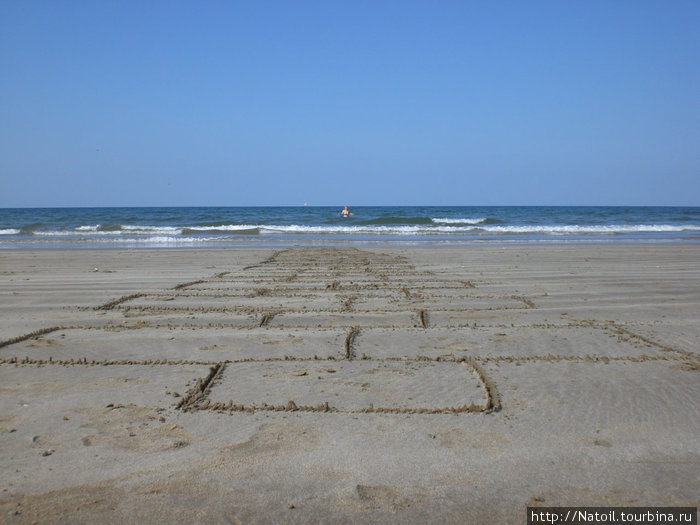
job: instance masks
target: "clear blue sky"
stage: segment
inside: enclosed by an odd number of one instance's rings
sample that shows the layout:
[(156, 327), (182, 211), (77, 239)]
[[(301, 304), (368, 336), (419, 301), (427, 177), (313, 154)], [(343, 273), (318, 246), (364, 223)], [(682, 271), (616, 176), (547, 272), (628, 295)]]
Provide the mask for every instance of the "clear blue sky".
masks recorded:
[(255, 1), (3, 0), (0, 4), (0, 207), (31, 206), (185, 205), (317, 205), (345, 203), (356, 205), (536, 205), (541, 204), (700, 205), (700, 1), (387, 1)]

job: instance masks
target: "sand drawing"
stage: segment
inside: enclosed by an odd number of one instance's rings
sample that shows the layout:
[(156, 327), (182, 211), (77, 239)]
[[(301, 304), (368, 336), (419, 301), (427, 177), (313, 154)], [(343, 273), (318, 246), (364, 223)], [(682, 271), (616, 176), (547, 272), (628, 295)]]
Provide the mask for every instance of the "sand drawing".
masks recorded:
[[(286, 248), (255, 264), (178, 284), (166, 289), (128, 294), (93, 308), (111, 316), (108, 320), (45, 328), (0, 342), (0, 364), (23, 366), (209, 366), (206, 376), (192, 377), (187, 392), (173, 394), (175, 407), (183, 412), (210, 411), (219, 413), (274, 412), (308, 412), (344, 414), (448, 414), (495, 413), (501, 409), (500, 391), (487, 370), (502, 363), (590, 363), (666, 361), (689, 370), (698, 369), (697, 355), (658, 342), (609, 320), (577, 319), (565, 313), (554, 321), (522, 317), (537, 310), (536, 302), (515, 290), (502, 292), (473, 277), (436, 274), (433, 270), (415, 268), (406, 258), (353, 248)], [(607, 355), (598, 355), (570, 342), (599, 339), (614, 336), (619, 342)], [(541, 355), (544, 339), (551, 341), (552, 352)], [(517, 321), (519, 338), (510, 332)]]

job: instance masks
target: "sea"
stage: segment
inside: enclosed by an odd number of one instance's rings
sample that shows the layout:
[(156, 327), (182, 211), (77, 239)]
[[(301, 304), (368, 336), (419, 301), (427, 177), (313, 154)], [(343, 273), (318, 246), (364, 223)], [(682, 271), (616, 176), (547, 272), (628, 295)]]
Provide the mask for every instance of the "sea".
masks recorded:
[(0, 249), (45, 248), (208, 248), (221, 247), (315, 245), (422, 245), (620, 243), (700, 243), (700, 207), (622, 207), (604, 206), (586, 207), (552, 206), (383, 206), (351, 207), (352, 216), (340, 217), (341, 207), (299, 206), (295, 207), (184, 207), (8, 208), (0, 209)]

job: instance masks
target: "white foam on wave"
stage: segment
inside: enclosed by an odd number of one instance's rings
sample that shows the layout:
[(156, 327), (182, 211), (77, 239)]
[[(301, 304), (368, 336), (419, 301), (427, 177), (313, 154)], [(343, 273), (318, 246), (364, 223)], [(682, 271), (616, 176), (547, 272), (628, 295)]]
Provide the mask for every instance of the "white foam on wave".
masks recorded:
[(260, 226), (261, 233), (357, 234), (402, 235), (459, 234), (472, 234), (481, 232), (496, 234), (528, 234), (569, 235), (600, 234), (609, 235), (629, 233), (653, 233), (693, 231), (700, 231), (700, 226), (690, 225), (594, 225), (587, 226), (577, 225), (536, 225), (516, 226), (464, 224), (460, 226), (436, 225), (375, 226), (316, 226), (298, 225)]
[(182, 228), (177, 227), (161, 226), (139, 225), (122, 225), (120, 230), (134, 234), (152, 234), (175, 235), (180, 235), (182, 232)]
[(644, 225), (640, 224), (638, 225), (559, 225), (523, 226), (485, 226), (481, 228), (485, 231), (496, 233), (537, 233), (561, 235), (574, 234), (603, 234), (669, 232), (696, 231), (700, 231), (700, 226), (690, 225)]
[(40, 231), (33, 231), (31, 235), (38, 236), (46, 237), (61, 236), (67, 236), (74, 235), (74, 231), (44, 231), (38, 230)]
[[(322, 235), (411, 236), (467, 236), (472, 237), (482, 235), (504, 236), (508, 235), (571, 236), (603, 236), (685, 232), (700, 232), (700, 225), (641, 224), (629, 225), (494, 225), (458, 223), (453, 224), (401, 225), (299, 225), (241, 225), (199, 226), (186, 228), (159, 226), (124, 226), (118, 230), (101, 231), (99, 225), (81, 226), (73, 230), (35, 231), (33, 235), (40, 238), (62, 240), (70, 242), (131, 243), (160, 245), (165, 244), (187, 244), (224, 241), (239, 237), (247, 233), (259, 233), (263, 235)], [(6, 236), (20, 234), (20, 230), (12, 228), (0, 229), (0, 235)], [(5, 237), (7, 243), (11, 238)]]
[(119, 240), (119, 242), (133, 242), (151, 244), (192, 244), (216, 240), (216, 238), (188, 237), (176, 236), (151, 236), (153, 237), (130, 238), (124, 238)]
[(260, 228), (260, 226), (252, 225), (219, 225), (217, 226), (191, 226), (182, 229), (185, 230), (201, 232), (219, 232), (217, 231), (225, 232), (248, 231)]
[(42, 230), (31, 232), (35, 236), (58, 237), (74, 237), (77, 235), (84, 236), (88, 235), (93, 236), (115, 236), (121, 235), (122, 232), (118, 231), (79, 230), (81, 231), (75, 230), (58, 230), (40, 231)]
[(320, 226), (294, 225), (266, 225), (260, 227), (261, 233), (273, 233), (326, 234), (355, 234), (384, 235), (388, 234), (397, 235), (409, 235), (439, 233), (449, 233), (459, 231), (459, 227), (444, 226), (440, 227), (419, 225), (391, 226)]
[(187, 245), (215, 241), (220, 239), (213, 237), (197, 237), (175, 236), (147, 236), (142, 237), (121, 237), (110, 239), (91, 239), (87, 242), (113, 243), (120, 244), (138, 244), (142, 245), (155, 244), (160, 245), (167, 244), (176, 245), (174, 244)]
[(484, 223), (487, 219), (485, 216), (480, 218), (431, 218), (431, 222), (438, 224), (468, 224), (472, 225)]
[(146, 235), (150, 236), (157, 235), (182, 235), (182, 229), (175, 227), (147, 226), (122, 226), (117, 230), (100, 230), (100, 225), (90, 225), (88, 226), (81, 226), (71, 230), (37, 230), (32, 233), (36, 236), (61, 237), (90, 236), (98, 237), (102, 236), (115, 237), (126, 235)]

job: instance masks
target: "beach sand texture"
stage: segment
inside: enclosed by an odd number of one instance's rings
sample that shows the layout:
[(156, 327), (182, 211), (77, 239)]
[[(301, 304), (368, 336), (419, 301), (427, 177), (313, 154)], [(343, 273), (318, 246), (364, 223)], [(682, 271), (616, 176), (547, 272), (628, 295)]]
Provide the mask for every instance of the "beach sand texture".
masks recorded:
[(4, 523), (175, 523), (524, 523), (526, 506), (601, 505), (697, 505), (700, 492), (700, 245), (538, 246), (244, 248), (232, 250), (10, 250), (0, 253), (0, 520)]

